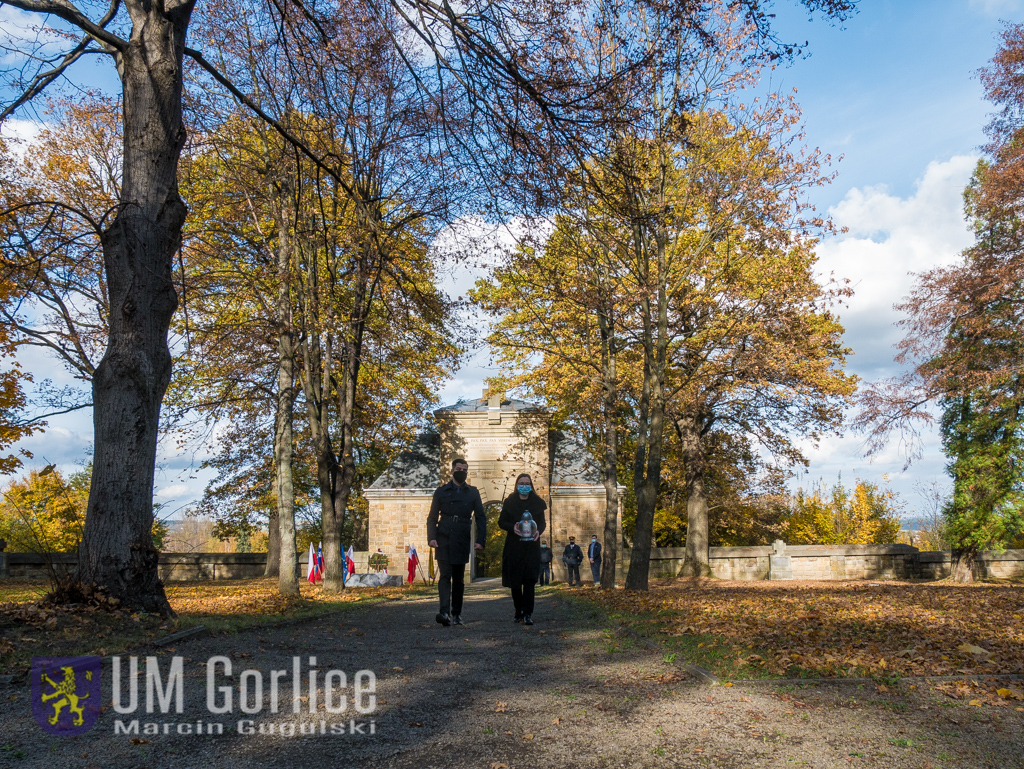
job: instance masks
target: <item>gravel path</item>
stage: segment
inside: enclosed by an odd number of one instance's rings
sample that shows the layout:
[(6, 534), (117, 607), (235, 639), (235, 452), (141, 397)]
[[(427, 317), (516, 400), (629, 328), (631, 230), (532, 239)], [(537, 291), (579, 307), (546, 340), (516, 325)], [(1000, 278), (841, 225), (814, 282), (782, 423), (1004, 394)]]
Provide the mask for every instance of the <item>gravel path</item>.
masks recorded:
[[(922, 692), (880, 693), (872, 686), (834, 686), (798, 689), (768, 686), (706, 687), (655, 653), (597, 625), (593, 619), (550, 593), (539, 598), (533, 628), (513, 625), (511, 602), (504, 591), (477, 583), (467, 599), (464, 627), (443, 628), (434, 623), (435, 602), (423, 600), (392, 601), (297, 625), (194, 640), (159, 655), (165, 671), (173, 655), (183, 656), (185, 712), (146, 716), (144, 685), (137, 714), (121, 715), (106, 707), (94, 729), (76, 738), (53, 738), (38, 729), (31, 716), (27, 681), (0, 689), (0, 766), (117, 769), (284, 767), (291, 769), (407, 768), (530, 769), (553, 767), (844, 767), (864, 765), (887, 767), (1024, 767), (1024, 711), (956, 706)], [(259, 669), (268, 683), (271, 669), (291, 670), (293, 655), (317, 657), (317, 670), (342, 669), (351, 677), (362, 668), (376, 672), (378, 706), (373, 714), (307, 714), (292, 715), (290, 686), (282, 680), (281, 701), (287, 713), (248, 715), (238, 712), (217, 716), (207, 712), (205, 660), (217, 654), (231, 657), (237, 674), (241, 668)], [(345, 735), (286, 736), (279, 734), (239, 734), (239, 718), (280, 731), (322, 721), (343, 726)], [(193, 724), (197, 721), (224, 723), (224, 734), (212, 736), (143, 733), (144, 723)], [(140, 734), (114, 734), (117, 720), (140, 720)], [(104, 703), (111, 703), (109, 666), (104, 668)], [(354, 722), (368, 733), (350, 734)]]

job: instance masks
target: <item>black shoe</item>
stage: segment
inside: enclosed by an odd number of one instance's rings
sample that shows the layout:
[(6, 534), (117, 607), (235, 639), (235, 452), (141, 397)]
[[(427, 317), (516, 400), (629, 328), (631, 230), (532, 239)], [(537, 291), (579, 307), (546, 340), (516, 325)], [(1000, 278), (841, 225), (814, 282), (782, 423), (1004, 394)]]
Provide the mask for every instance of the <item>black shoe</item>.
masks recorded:
[(447, 627), (451, 625), (451, 619), (449, 615), (439, 612), (435, 618), (437, 623), (441, 624), (442, 626)]
[(460, 614), (456, 614), (452, 616), (452, 625), (462, 625), (464, 624)]
[(526, 625), (530, 626), (534, 624), (533, 620), (532, 619), (532, 615), (528, 614), (526, 614), (523, 619), (523, 624)]
[(524, 620), (524, 616), (521, 612), (517, 612), (514, 617), (514, 621), (517, 625), (518, 624), (522, 623)]

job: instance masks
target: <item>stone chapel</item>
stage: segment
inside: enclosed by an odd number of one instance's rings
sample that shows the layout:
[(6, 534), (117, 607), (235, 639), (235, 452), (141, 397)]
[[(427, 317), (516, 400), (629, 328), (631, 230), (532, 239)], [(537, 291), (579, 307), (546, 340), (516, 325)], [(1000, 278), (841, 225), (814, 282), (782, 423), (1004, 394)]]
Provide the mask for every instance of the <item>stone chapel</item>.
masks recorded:
[[(569, 436), (550, 429), (550, 413), (536, 405), (485, 391), (483, 398), (461, 401), (434, 411), (438, 432), (422, 433), (410, 447), (401, 453), (364, 493), (369, 506), (368, 552), (383, 551), (397, 570), (405, 565), (410, 547), (414, 545), (424, 566), (428, 559), (426, 520), (434, 489), (449, 478), (450, 460), (461, 456), (469, 462), (469, 483), (479, 489), (487, 515), (488, 527), (496, 526), (502, 501), (511, 493), (518, 473), (530, 472), (537, 493), (548, 503), (548, 526), (541, 540), (554, 550), (554, 578), (566, 579), (560, 556), (571, 534), (585, 551), (593, 533), (604, 544), (605, 493), (599, 470), (580, 444)], [(617, 538), (621, 545), (621, 499), (623, 488), (619, 488), (620, 505)], [(585, 581), (592, 579), (586, 565), (580, 568)], [(475, 563), (471, 562), (470, 574), (475, 577)]]

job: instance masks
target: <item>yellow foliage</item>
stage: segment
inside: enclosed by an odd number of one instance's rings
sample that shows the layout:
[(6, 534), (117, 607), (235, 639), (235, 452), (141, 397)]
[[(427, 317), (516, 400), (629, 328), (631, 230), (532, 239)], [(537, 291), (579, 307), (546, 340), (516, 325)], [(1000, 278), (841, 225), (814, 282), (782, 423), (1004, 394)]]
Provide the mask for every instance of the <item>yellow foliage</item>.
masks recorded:
[(40, 471), (33, 470), (28, 475), (9, 483), (3, 492), (3, 499), (0, 503), (0, 537), (7, 540), (7, 549), (14, 552), (70, 552), (76, 550), (81, 539), (87, 505), (90, 473), (86, 471), (74, 474), (67, 480), (52, 465)]
[(809, 494), (801, 488), (794, 499), (786, 539), (789, 544), (887, 544), (895, 542), (900, 529), (899, 513), (901, 507), (894, 491), (858, 479), (852, 492), (838, 482), (827, 492), (822, 486), (815, 487)]

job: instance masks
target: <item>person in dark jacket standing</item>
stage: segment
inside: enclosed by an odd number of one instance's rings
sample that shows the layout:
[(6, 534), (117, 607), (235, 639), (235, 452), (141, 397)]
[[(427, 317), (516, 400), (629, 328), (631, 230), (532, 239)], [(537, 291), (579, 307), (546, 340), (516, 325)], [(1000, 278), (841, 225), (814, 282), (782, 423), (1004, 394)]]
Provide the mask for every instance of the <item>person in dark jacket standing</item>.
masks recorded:
[(574, 586), (578, 584), (582, 585), (580, 574), (579, 567), (583, 559), (583, 552), (575, 542), (575, 537), (569, 536), (569, 543), (564, 549), (562, 557), (563, 562), (567, 568), (568, 574), (568, 582), (569, 586)]
[(598, 541), (596, 535), (593, 535), (588, 550), (588, 556), (591, 567), (595, 587), (600, 587), (601, 563), (601, 545)]
[(553, 559), (553, 552), (547, 545), (542, 543), (540, 555), (540, 570), (539, 583), (541, 586), (550, 584), (551, 578), (551, 566)]
[[(479, 491), (466, 483), (468, 475), (468, 463), (462, 457), (452, 461), (452, 480), (435, 490), (427, 520), (428, 545), (434, 549), (440, 573), (438, 587), (440, 606), (436, 621), (444, 626), (464, 624), (461, 616), (464, 594), (465, 567), (469, 560), (471, 547), (481, 551), (486, 541), (486, 520)], [(471, 545), (473, 517), (477, 524), (476, 543)]]
[[(546, 528), (545, 510), (547, 505), (534, 491), (531, 477), (524, 473), (516, 478), (516, 489), (504, 501), (498, 524), (501, 529), (507, 532), (502, 559), (502, 585), (511, 589), (515, 611), (514, 622), (533, 625), (532, 614), (534, 610), (535, 587), (540, 571), (540, 536)], [(530, 513), (536, 526), (531, 540), (523, 542), (520, 522), (525, 512)]]

